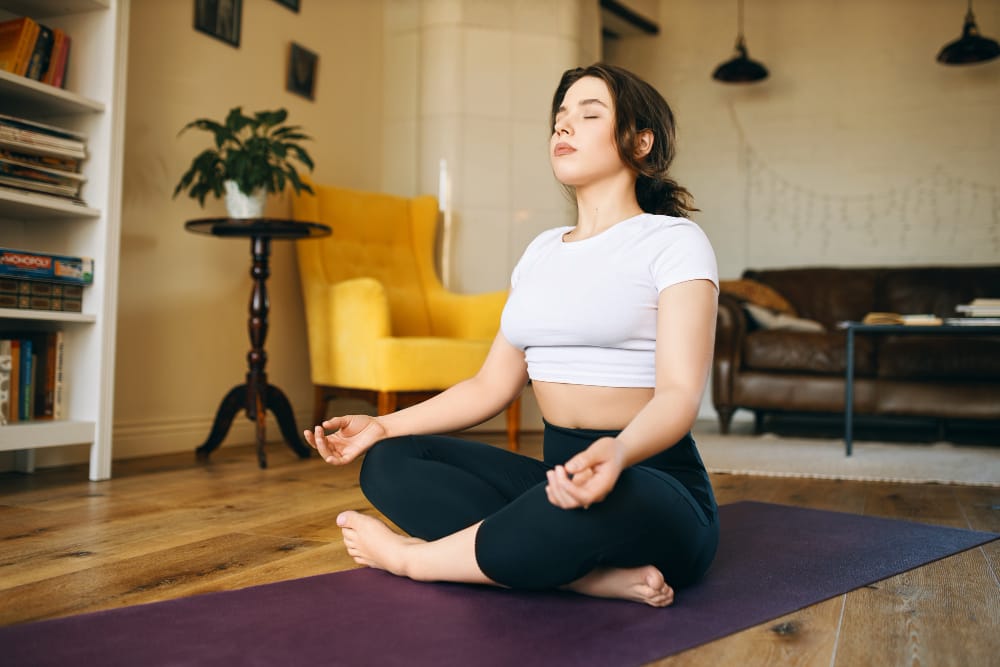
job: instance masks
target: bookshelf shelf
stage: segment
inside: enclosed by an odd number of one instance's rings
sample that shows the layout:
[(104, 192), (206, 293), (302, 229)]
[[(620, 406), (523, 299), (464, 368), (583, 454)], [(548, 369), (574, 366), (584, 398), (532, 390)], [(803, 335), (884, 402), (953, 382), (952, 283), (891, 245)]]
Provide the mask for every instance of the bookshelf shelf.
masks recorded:
[[(86, 157), (80, 169), (86, 180), (82, 194), (86, 205), (63, 198), (0, 186), (0, 247), (60, 255), (93, 258), (97, 274), (93, 283), (84, 289), (84, 313), (36, 310), (0, 309), (0, 327), (13, 339), (39, 332), (60, 332), (65, 346), (63, 412), (67, 420), (16, 421), (0, 427), (0, 451), (15, 451), (15, 465), (26, 471), (33, 469), (36, 449), (73, 445), (90, 445), (89, 479), (96, 481), (111, 478), (111, 442), (118, 271), (120, 248), (120, 221), (129, 0), (0, 0), (0, 20), (25, 16), (65, 32), (72, 39), (65, 89), (0, 71), (0, 113), (49, 124), (86, 136)], [(47, 458), (59, 459), (55, 452)]]
[(97, 319), (95, 315), (84, 313), (18, 309), (0, 308), (0, 320), (6, 319), (27, 320), (51, 322), (78, 323), (94, 323)]
[(80, 444), (86, 444), (93, 441), (95, 433), (95, 422), (81, 421), (60, 420), (58, 421), (38, 421), (22, 422), (0, 426), (0, 451), (18, 450), (23, 449), (25, 441), (31, 441), (33, 448)]
[(33, 193), (0, 186), (0, 208), (5, 216), (15, 217), (24, 220), (31, 220), (72, 217), (77, 218), (97, 218), (102, 213), (97, 209), (84, 205), (74, 203), (63, 198), (39, 193)]
[(111, 5), (111, 0), (4, 0), (0, 5), (4, 9), (11, 13), (18, 15), (29, 15), (36, 18), (42, 18), (102, 9), (109, 9)]
[(0, 70), (0, 94), (15, 111), (31, 105), (45, 105), (45, 115), (55, 115), (79, 113), (99, 113), (105, 110), (104, 104), (69, 91)]

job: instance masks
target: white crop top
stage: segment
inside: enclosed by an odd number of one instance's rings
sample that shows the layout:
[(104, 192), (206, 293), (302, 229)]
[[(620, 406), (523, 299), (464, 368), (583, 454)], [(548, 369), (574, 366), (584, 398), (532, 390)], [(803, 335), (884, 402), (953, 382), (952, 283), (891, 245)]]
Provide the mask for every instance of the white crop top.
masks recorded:
[(656, 327), (659, 291), (674, 284), (695, 279), (710, 279), (718, 288), (718, 272), (714, 252), (703, 230), (689, 219), (644, 213), (619, 223), (597, 235), (580, 241), (564, 242), (562, 236), (573, 228), (566, 226), (544, 231), (530, 243), (512, 272), (511, 289), (501, 320), (501, 332), (511, 344), (524, 351), (531, 380), (615, 387), (654, 387)]

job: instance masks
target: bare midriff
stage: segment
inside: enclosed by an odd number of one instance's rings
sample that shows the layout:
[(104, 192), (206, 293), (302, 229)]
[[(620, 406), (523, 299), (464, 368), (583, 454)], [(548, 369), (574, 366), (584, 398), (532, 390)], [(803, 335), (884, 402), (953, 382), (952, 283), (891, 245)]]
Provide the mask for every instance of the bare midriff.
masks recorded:
[(640, 410), (653, 398), (654, 388), (625, 388), (532, 381), (532, 388), (543, 417), (551, 424), (571, 428), (614, 430), (624, 429)]

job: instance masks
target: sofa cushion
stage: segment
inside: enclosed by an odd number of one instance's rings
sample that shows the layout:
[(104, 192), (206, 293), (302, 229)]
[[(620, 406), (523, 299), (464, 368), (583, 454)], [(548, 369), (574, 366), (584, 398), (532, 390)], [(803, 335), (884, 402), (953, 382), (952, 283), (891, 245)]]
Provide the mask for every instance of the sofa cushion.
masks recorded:
[[(744, 344), (743, 361), (745, 367), (751, 370), (844, 375), (846, 367), (846, 341), (844, 332), (805, 332), (774, 329), (760, 329), (748, 333)], [(855, 372), (857, 376), (866, 377), (874, 375), (874, 342), (867, 338), (855, 337)]]
[(890, 379), (947, 379), (1000, 381), (1000, 337), (976, 335), (929, 336), (917, 335), (887, 336), (877, 343), (878, 377)]
[(785, 297), (771, 287), (755, 280), (745, 279), (720, 281), (720, 292), (732, 295), (741, 301), (794, 316), (798, 315), (794, 308)]
[(822, 332), (826, 329), (821, 323), (811, 320), (796, 317), (787, 313), (767, 308), (746, 302), (743, 306), (748, 315), (759, 328), (770, 329), (778, 329), (794, 331), (805, 331)]

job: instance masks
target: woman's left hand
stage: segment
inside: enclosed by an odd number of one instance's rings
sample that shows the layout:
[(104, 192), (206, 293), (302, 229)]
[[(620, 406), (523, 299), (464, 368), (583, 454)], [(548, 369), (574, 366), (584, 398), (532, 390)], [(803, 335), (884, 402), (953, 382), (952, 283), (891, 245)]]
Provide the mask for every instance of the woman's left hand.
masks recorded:
[(604, 437), (595, 441), (587, 449), (573, 457), (563, 466), (557, 466), (547, 473), (548, 483), (546, 490), (549, 501), (553, 504), (564, 509), (588, 508), (593, 504), (604, 500), (613, 488), (624, 467), (624, 454), (622, 445), (616, 438)]

